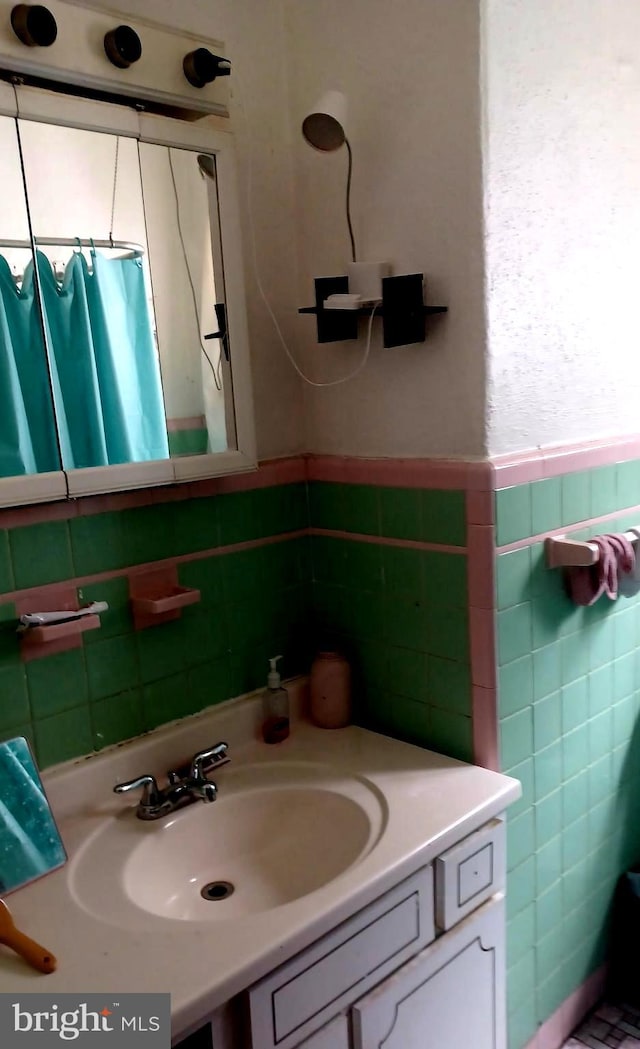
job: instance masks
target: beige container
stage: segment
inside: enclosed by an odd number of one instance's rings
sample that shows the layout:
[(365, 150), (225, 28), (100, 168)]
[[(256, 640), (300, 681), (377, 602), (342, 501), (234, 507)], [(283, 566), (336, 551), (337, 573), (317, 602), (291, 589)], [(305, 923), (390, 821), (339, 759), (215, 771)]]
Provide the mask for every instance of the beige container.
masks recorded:
[(351, 722), (351, 668), (345, 657), (334, 651), (322, 651), (317, 654), (312, 664), (310, 676), (310, 718), (316, 726), (329, 729), (346, 727)]

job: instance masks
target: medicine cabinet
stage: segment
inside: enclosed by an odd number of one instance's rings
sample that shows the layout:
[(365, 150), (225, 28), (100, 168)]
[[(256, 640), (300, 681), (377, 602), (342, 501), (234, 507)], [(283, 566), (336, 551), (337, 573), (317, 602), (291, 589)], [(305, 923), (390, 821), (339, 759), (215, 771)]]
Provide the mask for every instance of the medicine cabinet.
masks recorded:
[(0, 167), (3, 191), (0, 209), (0, 507), (199, 479), (255, 468), (256, 462), (236, 176), (232, 137), (214, 117), (191, 122), (141, 112), (134, 107), (70, 96), (33, 87), (0, 83)]

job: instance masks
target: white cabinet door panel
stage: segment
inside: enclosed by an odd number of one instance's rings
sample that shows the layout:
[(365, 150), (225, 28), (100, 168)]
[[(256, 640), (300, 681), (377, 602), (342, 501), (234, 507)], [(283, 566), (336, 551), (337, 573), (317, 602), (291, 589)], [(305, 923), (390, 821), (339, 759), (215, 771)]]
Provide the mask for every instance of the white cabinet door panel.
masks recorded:
[(504, 930), (504, 898), (499, 894), (379, 985), (353, 1007), (353, 1049), (470, 1049), (505, 1049)]
[(296, 1049), (350, 1049), (349, 1028), (347, 1017), (343, 1015), (336, 1018), (299, 1045)]
[(429, 866), (418, 871), (254, 985), (248, 992), (253, 1049), (291, 1049), (347, 1007), (362, 994), (415, 955), (435, 938), (433, 914), (433, 871)]

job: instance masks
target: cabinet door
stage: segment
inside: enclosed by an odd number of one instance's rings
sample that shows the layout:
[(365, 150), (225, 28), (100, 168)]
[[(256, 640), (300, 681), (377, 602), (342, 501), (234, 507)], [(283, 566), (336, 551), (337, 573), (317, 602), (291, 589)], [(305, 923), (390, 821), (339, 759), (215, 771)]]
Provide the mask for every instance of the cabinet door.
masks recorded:
[(413, 957), (434, 939), (432, 867), (428, 866), (419, 870), (261, 980), (248, 991), (251, 1026), (251, 1042), (253, 1049), (292, 1049), (359, 998), (363, 993)]
[(348, 1018), (343, 1015), (337, 1017), (299, 1045), (296, 1049), (350, 1049)]
[(505, 1049), (504, 900), (500, 894), (484, 905), (382, 983), (353, 1007), (353, 1048), (358, 1049), (432, 1049), (439, 1047), (454, 1049)]

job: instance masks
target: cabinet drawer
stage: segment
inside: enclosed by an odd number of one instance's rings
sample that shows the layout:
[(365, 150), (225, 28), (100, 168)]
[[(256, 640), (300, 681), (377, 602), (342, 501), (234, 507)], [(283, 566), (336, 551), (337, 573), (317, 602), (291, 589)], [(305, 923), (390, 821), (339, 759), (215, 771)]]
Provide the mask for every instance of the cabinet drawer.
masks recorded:
[(298, 1044), (381, 979), (432, 941), (435, 935), (433, 916), (433, 877), (431, 867), (426, 867), (343, 923), (328, 935), (259, 982), (249, 992), (249, 1001), (253, 1049), (287, 1049)]
[(436, 889), (435, 904), (436, 924), (442, 931), (450, 928), (504, 886), (505, 876), (505, 834), (503, 820), (495, 819), (438, 857), (435, 864), (435, 877)]

